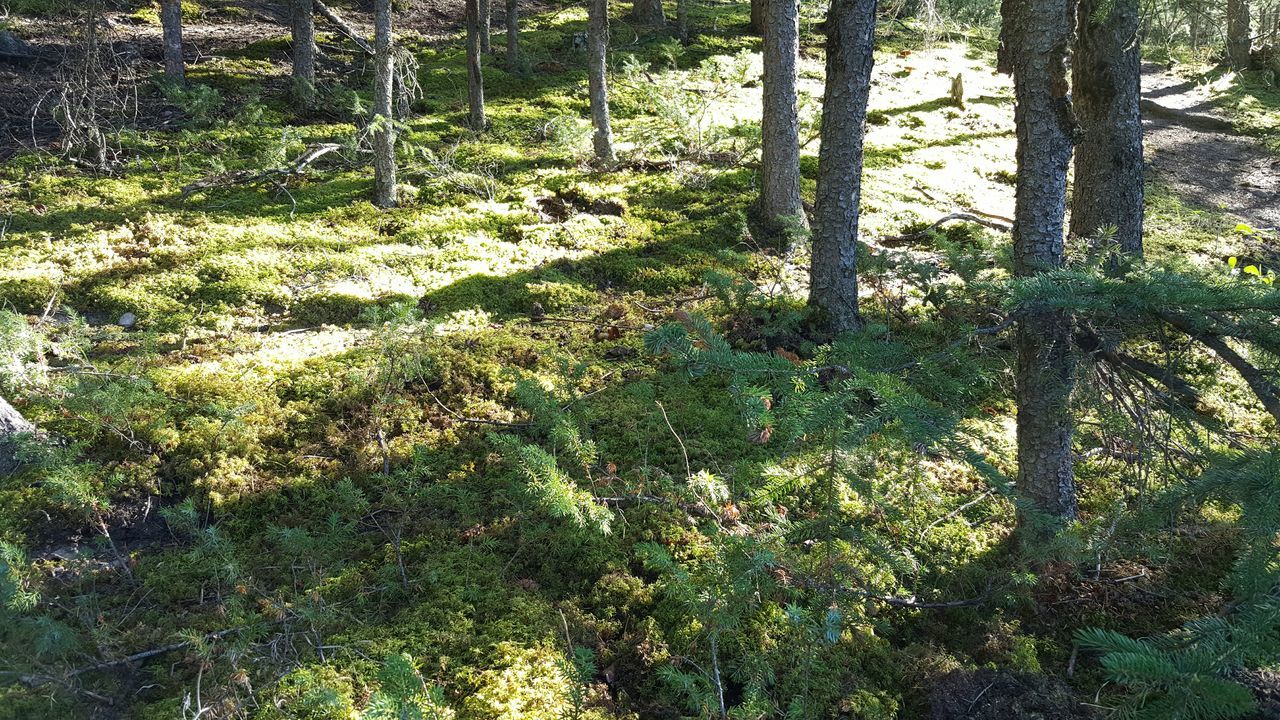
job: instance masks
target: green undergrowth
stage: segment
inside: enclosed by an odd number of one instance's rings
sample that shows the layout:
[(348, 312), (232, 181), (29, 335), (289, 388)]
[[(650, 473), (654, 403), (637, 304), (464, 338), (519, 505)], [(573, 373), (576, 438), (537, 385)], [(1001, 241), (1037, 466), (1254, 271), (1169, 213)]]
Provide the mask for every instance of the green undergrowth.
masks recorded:
[[(1077, 628), (1095, 625), (1153, 636), (1213, 610), (1237, 543), (1228, 505), (1194, 506), (1178, 516), (1189, 530), (1172, 534), (1154, 510), (1129, 523), (1110, 523), (1134, 478), (1114, 462), (1081, 463), (1085, 523), (1066, 536), (1041, 578), (1028, 573), (1014, 538), (1012, 356), (1004, 340), (963, 340), (1009, 302), (1007, 243), (1001, 235), (960, 224), (907, 247), (869, 246), (862, 261), (867, 332), (836, 343), (816, 332), (803, 308), (804, 242), (788, 255), (753, 233), (749, 208), (757, 190), (759, 40), (745, 35), (746, 7), (706, 6), (693, 14), (701, 33), (690, 47), (615, 23), (612, 79), (619, 166), (591, 165), (584, 57), (571, 46), (586, 16), (577, 8), (530, 17), (520, 69), (485, 59), (490, 130), (464, 130), (466, 81), (458, 37), (429, 42), (406, 32), (421, 87), (400, 135), (401, 207), (376, 210), (363, 133), (367, 78), (324, 79), (318, 110), (299, 113), (285, 95), (283, 45), (276, 38), (192, 67), (190, 88), (144, 90), (175, 122), (114, 137), (123, 164), (107, 176), (47, 154), (17, 156), (0, 170), (0, 211), (10, 219), (0, 246), (0, 393), (55, 439), (26, 447), (32, 469), (0, 483), (0, 594), (11, 622), (0, 634), (3, 663), (41, 678), (178, 642), (182, 648), (131, 673), (82, 671), (68, 689), (48, 680), (0, 684), (0, 717), (91, 717), (96, 694), (114, 698), (132, 718), (180, 718), (197, 698), (218, 717), (289, 718), (562, 718), (718, 717), (721, 696), (735, 718), (926, 718), (929, 690), (946, 671), (979, 666), (1061, 674)], [(993, 74), (989, 33), (924, 41), (898, 24), (884, 31), (869, 128), (863, 232), (870, 239), (917, 229), (956, 208), (1011, 215), (1014, 134), (1008, 80)], [(1191, 208), (1152, 186), (1149, 255), (1159, 262), (1212, 273), (1253, 247), (1224, 214)], [(811, 33), (801, 65), (803, 133), (816, 133), (823, 63)], [(235, 181), (289, 163), (316, 143), (341, 144), (301, 177), (250, 184)], [(967, 106), (945, 100), (954, 74), (965, 74)], [(807, 194), (816, 180), (816, 139), (802, 157)], [(1152, 580), (1108, 584), (1137, 564), (1151, 568)], [(1082, 667), (1079, 685), (1094, 691), (1102, 676)], [(955, 600), (975, 603), (941, 611), (912, 606)], [(1097, 416), (1098, 433), (1117, 431), (1116, 418)]]

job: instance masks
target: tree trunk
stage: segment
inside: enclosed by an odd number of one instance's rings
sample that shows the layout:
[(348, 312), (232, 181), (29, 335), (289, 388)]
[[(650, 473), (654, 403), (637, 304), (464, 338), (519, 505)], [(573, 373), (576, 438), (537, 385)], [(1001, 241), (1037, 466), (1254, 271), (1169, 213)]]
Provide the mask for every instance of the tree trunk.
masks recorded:
[(480, 14), (481, 8), (481, 0), (466, 0), (466, 60), (468, 80), (469, 118), (470, 127), (477, 132), (485, 130), (487, 124), (484, 100), (483, 77), (481, 58), (482, 51)]
[(677, 32), (678, 38), (682, 44), (686, 45), (690, 44), (689, 7), (692, 0), (677, 0)]
[(633, 0), (632, 20), (641, 26), (658, 27), (664, 26), (666, 21), (663, 7), (662, 0)]
[(16, 447), (13, 441), (16, 436), (35, 433), (37, 429), (4, 399), (0, 396), (0, 477), (4, 477), (18, 470), (21, 465), (16, 455)]
[(518, 0), (505, 0), (506, 52), (508, 69), (515, 71), (519, 70), (521, 63), (519, 45), (519, 23)]
[(753, 33), (759, 35), (763, 34), (765, 25), (767, 0), (750, 0), (750, 13), (749, 30)]
[(185, 71), (182, 44), (182, 16), (180, 0), (161, 0), (161, 8), (160, 15), (162, 24), (165, 76), (170, 79), (180, 83), (185, 81)]
[(478, 5), (478, 21), (480, 48), (481, 52), (487, 54), (492, 52), (491, 36), (492, 14), (492, 0), (479, 0)]
[(375, 128), (373, 139), (375, 174), (375, 204), (384, 208), (394, 207), (397, 201), (395, 150), (396, 132), (392, 107), (394, 79), (394, 53), (392, 31), (391, 0), (374, 0), (375, 59), (373, 121)]
[(1251, 47), (1251, 23), (1250, 8), (1248, 0), (1227, 0), (1227, 30), (1226, 39), (1228, 61), (1234, 67), (1240, 69), (1248, 68), (1251, 63), (1250, 51)]
[(606, 163), (615, 162), (608, 98), (607, 71), (607, 56), (609, 40), (608, 0), (589, 0), (588, 50), (589, 98), (594, 131), (593, 142), (596, 159)]
[(800, 191), (797, 74), (799, 38), (799, 13), (798, 0), (767, 0), (768, 21), (765, 26), (763, 49), (763, 95), (762, 120), (761, 195), (758, 208), (761, 221), (767, 231), (775, 232), (783, 228), (784, 218), (798, 218), (803, 225), (804, 217)]
[(315, 68), (316, 53), (313, 0), (291, 0), (291, 33), (293, 58), (292, 73), (295, 97), (307, 108), (314, 102), (316, 89)]
[(1123, 253), (1140, 257), (1143, 249), (1143, 132), (1140, 109), (1141, 51), (1138, 39), (1139, 11), (1137, 0), (1080, 0), (1079, 21), (1073, 58), (1073, 103), (1083, 134), (1076, 152), (1070, 228), (1073, 236), (1093, 238), (1108, 227), (1116, 230), (1115, 240)]
[[(1061, 267), (1064, 261), (1064, 222), (1067, 172), (1071, 159), (1074, 128), (1067, 75), (1067, 62), (1072, 22), (1072, 0), (1004, 0), (1000, 67), (1014, 74), (1017, 174), (1013, 251), (1015, 275), (1023, 278)], [(1061, 518), (1074, 518), (1077, 511), (1072, 462), (1072, 422), (1069, 403), (1073, 385), (1070, 322), (1061, 311), (1031, 308), (1024, 310), (1016, 335), (1018, 362), (1016, 379), (1018, 488), (1041, 512)]]
[(827, 18), (826, 81), (822, 115), (818, 181), (810, 272), (810, 305), (824, 311), (831, 330), (838, 333), (860, 329), (863, 323), (859, 313), (856, 257), (865, 124), (872, 72), (877, 0), (832, 0)]

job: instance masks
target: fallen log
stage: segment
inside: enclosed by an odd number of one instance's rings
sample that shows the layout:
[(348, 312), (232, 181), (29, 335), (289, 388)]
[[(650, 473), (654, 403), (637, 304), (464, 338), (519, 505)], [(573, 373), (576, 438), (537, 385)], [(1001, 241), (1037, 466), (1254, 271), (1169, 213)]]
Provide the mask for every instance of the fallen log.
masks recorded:
[(343, 35), (358, 45), (367, 55), (371, 56), (375, 54), (373, 49), (361, 35), (323, 2), (319, 0), (314, 0), (314, 6), (317, 12), (331, 23)]

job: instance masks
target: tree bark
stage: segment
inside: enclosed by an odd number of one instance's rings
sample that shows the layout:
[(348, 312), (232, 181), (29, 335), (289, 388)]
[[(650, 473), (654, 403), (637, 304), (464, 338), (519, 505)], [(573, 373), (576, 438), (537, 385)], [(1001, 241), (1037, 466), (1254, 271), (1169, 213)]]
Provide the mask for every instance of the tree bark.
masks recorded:
[(508, 68), (514, 72), (520, 69), (521, 62), (519, 46), (519, 21), (518, 0), (505, 0), (506, 56)]
[(822, 115), (818, 181), (810, 272), (810, 305), (824, 312), (831, 330), (838, 333), (861, 329), (863, 322), (858, 310), (858, 291), (856, 258), (865, 125), (872, 69), (877, 0), (832, 0), (827, 16), (826, 81)]
[(589, 0), (588, 54), (589, 95), (592, 123), (594, 128), (593, 143), (596, 158), (605, 163), (614, 163), (615, 157), (608, 100), (607, 59), (609, 35), (608, 0)]
[(662, 0), (633, 0), (632, 20), (640, 25), (652, 27), (663, 27), (666, 22)]
[(22, 466), (16, 455), (16, 448), (14, 440), (18, 435), (34, 434), (37, 429), (4, 399), (0, 396), (0, 477), (4, 477), (18, 470)]
[(1106, 228), (1116, 228), (1115, 240), (1123, 253), (1139, 257), (1143, 250), (1143, 132), (1140, 109), (1141, 53), (1138, 37), (1139, 9), (1137, 0), (1079, 0), (1079, 21), (1072, 61), (1074, 111), (1083, 131), (1076, 153), (1070, 231), (1076, 237), (1095, 237)]
[(375, 174), (375, 204), (383, 208), (394, 207), (397, 203), (395, 150), (396, 132), (393, 113), (394, 53), (392, 30), (391, 0), (374, 0), (375, 58), (374, 98), (372, 122), (376, 124), (373, 139)]
[(800, 192), (797, 75), (799, 39), (799, 0), (767, 0), (767, 18), (763, 46), (763, 74), (761, 192), (758, 209), (761, 221), (767, 231), (776, 232), (783, 227), (785, 217), (798, 218), (801, 223), (805, 222)]
[(161, 0), (160, 18), (162, 26), (165, 76), (170, 79), (181, 83), (185, 81), (185, 70), (182, 45), (182, 14), (180, 0)]
[[(1017, 174), (1013, 245), (1015, 275), (1025, 277), (1062, 267), (1064, 260), (1064, 222), (1067, 172), (1071, 159), (1074, 127), (1067, 75), (1067, 62), (1072, 24), (1073, 0), (1004, 0), (1000, 67), (1014, 74)], [(1018, 364), (1016, 373), (1018, 488), (1041, 512), (1060, 518), (1074, 518), (1077, 512), (1073, 467), (1070, 399), (1073, 386), (1070, 321), (1064, 312), (1029, 307), (1025, 312), (1016, 334)]]
[(1228, 61), (1234, 67), (1240, 69), (1248, 68), (1251, 63), (1251, 21), (1250, 8), (1248, 0), (1227, 0), (1227, 27), (1226, 40)]
[(291, 34), (293, 59), (292, 74), (295, 96), (304, 106), (309, 107), (314, 102), (316, 89), (315, 68), (316, 53), (313, 0), (291, 0)]
[(678, 38), (682, 44), (687, 45), (690, 43), (689, 11), (692, 0), (677, 0), (677, 32)]
[(477, 132), (485, 130), (487, 124), (485, 109), (482, 66), (481, 61), (482, 48), (480, 15), (481, 9), (481, 0), (466, 0), (466, 60), (468, 80), (469, 126)]
[(750, 14), (749, 29), (753, 34), (762, 35), (764, 30), (765, 24), (767, 4), (767, 0), (750, 0)]
[(481, 52), (487, 54), (492, 52), (491, 30), (492, 22), (492, 0), (479, 0), (478, 5), (478, 21), (480, 48)]

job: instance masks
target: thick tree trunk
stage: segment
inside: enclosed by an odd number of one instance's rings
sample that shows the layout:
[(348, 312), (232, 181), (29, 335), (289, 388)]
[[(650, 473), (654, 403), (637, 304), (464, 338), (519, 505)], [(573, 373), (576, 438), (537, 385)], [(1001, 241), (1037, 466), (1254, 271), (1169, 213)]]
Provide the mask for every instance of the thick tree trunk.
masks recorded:
[(1227, 0), (1227, 30), (1226, 37), (1227, 57), (1230, 64), (1234, 67), (1242, 69), (1250, 67), (1251, 61), (1251, 23), (1250, 8), (1248, 0)]
[(767, 8), (767, 0), (750, 0), (750, 15), (749, 28), (752, 33), (757, 34), (763, 34), (765, 24)]
[(394, 50), (392, 33), (391, 0), (374, 0), (375, 64), (373, 120), (375, 124), (373, 139), (375, 174), (375, 204), (384, 208), (395, 207), (397, 200), (395, 151), (396, 132), (393, 113), (394, 61)]
[(519, 21), (518, 0), (505, 0), (506, 53), (507, 66), (510, 70), (515, 71), (520, 69), (521, 62), (519, 46)]
[(606, 163), (615, 162), (608, 98), (607, 71), (607, 56), (609, 40), (608, 0), (589, 0), (588, 53), (589, 97), (594, 130), (593, 143), (596, 159)]
[(13, 441), (16, 436), (35, 433), (37, 429), (4, 399), (0, 396), (0, 477), (4, 477), (18, 470), (21, 465), (16, 456), (16, 447)]
[(185, 82), (185, 70), (182, 45), (182, 16), (180, 0), (161, 0), (161, 9), (160, 14), (162, 26), (165, 73), (166, 77), (177, 82)]
[(305, 106), (310, 106), (314, 101), (316, 88), (315, 69), (316, 54), (313, 0), (291, 0), (291, 33), (293, 61), (292, 74), (295, 96)]
[[(1004, 0), (1000, 66), (1013, 72), (1017, 137), (1017, 179), (1013, 247), (1015, 275), (1025, 277), (1062, 267), (1064, 260), (1064, 223), (1067, 171), (1071, 160), (1074, 129), (1067, 72), (1073, 2), (1069, 0)], [(1064, 312), (1032, 308), (1025, 311), (1016, 334), (1018, 364), (1016, 377), (1018, 488), (1040, 511), (1061, 518), (1074, 518), (1077, 511), (1072, 461), (1072, 422), (1069, 403), (1073, 385), (1070, 324)]]
[(660, 27), (665, 25), (666, 20), (663, 7), (662, 0), (633, 0), (632, 20), (641, 26)]
[(765, 28), (763, 47), (763, 73), (761, 195), (758, 208), (761, 221), (768, 231), (779, 231), (783, 226), (784, 218), (793, 217), (805, 223), (800, 191), (797, 75), (799, 36), (799, 0), (767, 0), (768, 21)]
[(491, 30), (492, 22), (492, 0), (478, 0), (478, 24), (480, 48), (481, 52), (487, 54), (492, 52)]
[(1073, 236), (1094, 238), (1107, 228), (1115, 228), (1115, 241), (1124, 253), (1140, 257), (1143, 247), (1143, 131), (1140, 112), (1141, 52), (1138, 39), (1139, 9), (1137, 0), (1081, 0), (1073, 61), (1073, 105), (1084, 134), (1076, 150), (1070, 226)]
[(468, 80), (469, 120), (470, 127), (477, 132), (485, 130), (487, 123), (485, 109), (483, 81), (480, 11), (480, 0), (466, 0), (466, 60)]
[(877, 0), (832, 0), (826, 21), (827, 37), (826, 83), (821, 125), (821, 142), (810, 277), (809, 304), (825, 312), (831, 330), (838, 333), (860, 329), (863, 323), (859, 313), (856, 257), (865, 124), (872, 72)]

